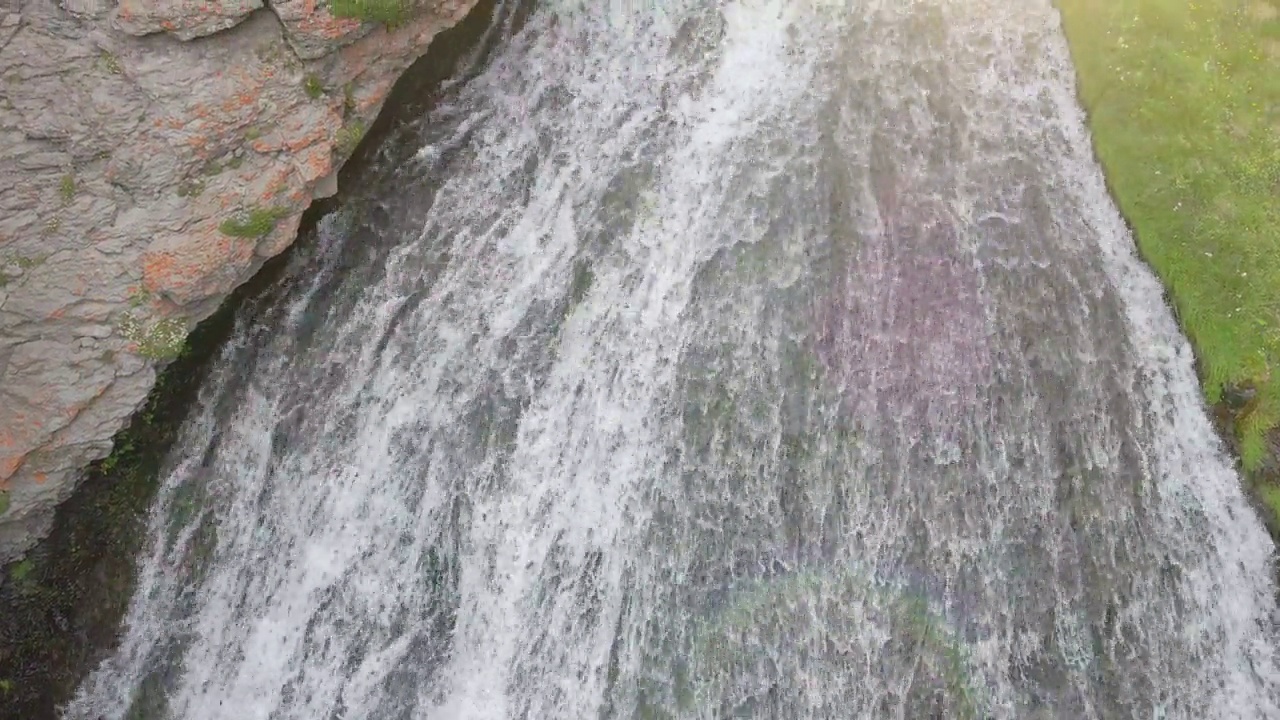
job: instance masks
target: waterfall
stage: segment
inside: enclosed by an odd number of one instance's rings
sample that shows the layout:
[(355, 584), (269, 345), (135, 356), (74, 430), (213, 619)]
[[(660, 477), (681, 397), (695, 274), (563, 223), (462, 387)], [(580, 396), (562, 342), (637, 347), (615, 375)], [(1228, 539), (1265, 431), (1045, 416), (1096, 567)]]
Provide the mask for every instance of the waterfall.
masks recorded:
[(1200, 400), (1190, 351), (1106, 192), (1075, 97), (1073, 72), (1051, 0), (671, 0), (665, 3), (547, 1), (479, 67), (391, 140), (368, 191), (327, 216), (279, 299), (245, 311), (173, 453), (150, 522), (151, 538), (119, 648), (82, 685), (66, 716), (79, 719), (267, 720), (801, 718), (1215, 719), (1280, 717), (1270, 540), (1250, 508)]

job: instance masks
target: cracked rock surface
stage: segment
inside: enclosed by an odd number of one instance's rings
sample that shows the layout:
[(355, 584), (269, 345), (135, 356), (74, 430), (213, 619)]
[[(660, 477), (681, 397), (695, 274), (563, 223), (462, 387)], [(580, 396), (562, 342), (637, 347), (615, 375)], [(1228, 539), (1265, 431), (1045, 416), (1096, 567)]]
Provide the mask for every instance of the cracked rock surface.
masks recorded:
[(433, 36), (461, 20), (477, 0), (428, 0), (415, 6), (410, 20), (394, 29), (334, 16), (318, 0), (0, 0), (0, 563), (16, 559), (48, 531), (55, 506), (70, 496), (84, 466), (110, 452), (111, 438), (140, 406), (155, 381), (156, 369), (180, 351), (186, 333), (267, 260), (292, 244), (302, 214), (313, 198), (331, 193), (334, 174), (376, 115), (399, 74), (424, 53)]

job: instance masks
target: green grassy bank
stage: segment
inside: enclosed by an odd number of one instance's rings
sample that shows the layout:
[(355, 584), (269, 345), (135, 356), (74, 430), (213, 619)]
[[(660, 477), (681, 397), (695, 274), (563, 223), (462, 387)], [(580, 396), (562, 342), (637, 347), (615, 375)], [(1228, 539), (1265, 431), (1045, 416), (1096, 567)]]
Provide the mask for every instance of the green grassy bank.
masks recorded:
[(1078, 74), (1080, 97), (1089, 115), (1095, 148), (1119, 206), (1136, 233), (1139, 250), (1165, 284), (1181, 324), (1195, 347), (1205, 394), (1239, 453), (1256, 497), (1271, 508), (1273, 533), (1280, 517), (1280, 317), (1280, 0), (1057, 0)]

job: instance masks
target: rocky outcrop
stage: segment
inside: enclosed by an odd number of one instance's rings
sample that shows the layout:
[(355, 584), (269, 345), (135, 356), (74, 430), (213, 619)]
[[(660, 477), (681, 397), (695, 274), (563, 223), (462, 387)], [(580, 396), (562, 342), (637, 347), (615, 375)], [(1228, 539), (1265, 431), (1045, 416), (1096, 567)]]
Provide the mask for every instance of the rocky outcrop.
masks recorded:
[[(271, 257), (289, 246), (311, 198), (333, 193), (336, 170), (356, 146), (401, 72), (424, 52), (435, 34), (459, 21), (477, 0), (428, 0), (397, 17), (395, 28), (339, 16), (313, 0), (158, 0), (0, 0), (0, 563), (15, 558), (47, 532), (54, 507), (69, 496), (84, 465), (109, 453), (112, 437), (138, 408), (154, 383), (156, 368), (180, 352), (187, 332)], [(343, 0), (348, 15), (393, 0)]]

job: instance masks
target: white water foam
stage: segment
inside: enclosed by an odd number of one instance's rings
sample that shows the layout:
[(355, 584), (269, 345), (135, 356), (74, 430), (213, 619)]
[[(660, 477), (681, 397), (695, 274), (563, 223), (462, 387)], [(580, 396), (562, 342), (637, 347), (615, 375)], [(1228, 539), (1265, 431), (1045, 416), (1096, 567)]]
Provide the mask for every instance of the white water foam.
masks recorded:
[[(322, 271), (258, 326), (246, 320), (186, 428), (155, 506), (153, 534), (120, 648), (82, 687), (68, 717), (220, 719), (772, 717), (1277, 718), (1270, 542), (1248, 507), (1198, 398), (1189, 350), (1104, 189), (1074, 97), (1068, 56), (1048, 0), (1013, 5), (976, 0), (840, 3), (683, 1), (646, 9), (633, 4), (547, 4), (479, 77), (458, 86), (423, 124), (421, 151), (395, 169), (394, 222), (324, 224)], [(903, 350), (902, 327), (950, 298), (964, 333), (986, 333), (979, 368), (939, 343), (927, 363)], [(368, 242), (390, 247), (367, 276), (341, 278), (332, 258)], [(905, 260), (944, 251), (965, 293)], [(931, 393), (902, 380), (901, 367), (929, 368)], [(727, 657), (704, 651), (706, 631), (742, 649)], [(857, 316), (823, 336), (812, 319)], [(951, 623), (936, 641), (918, 622)], [(893, 216), (876, 203), (930, 210)], [(958, 642), (965, 646), (962, 666), (943, 656)]]

